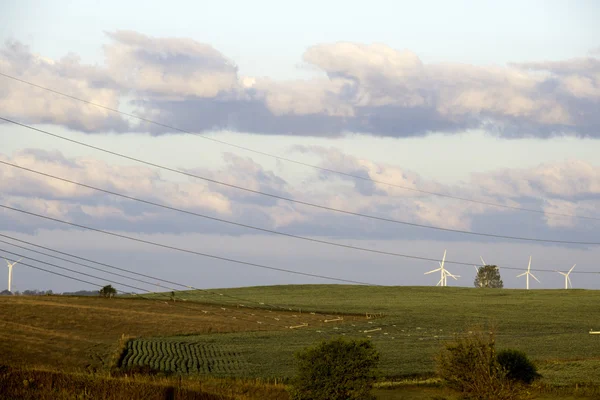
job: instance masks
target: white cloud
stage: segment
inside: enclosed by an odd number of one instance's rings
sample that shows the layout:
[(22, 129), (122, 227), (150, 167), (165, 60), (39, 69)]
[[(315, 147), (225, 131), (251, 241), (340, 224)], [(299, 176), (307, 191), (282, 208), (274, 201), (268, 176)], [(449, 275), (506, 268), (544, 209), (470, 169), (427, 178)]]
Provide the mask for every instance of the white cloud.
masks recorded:
[[(6, 74), (77, 97), (113, 108), (119, 108), (119, 93), (114, 86), (111, 77), (100, 67), (82, 65), (76, 55), (69, 55), (59, 60), (53, 60), (31, 53), (27, 47), (16, 42), (7, 44), (0, 52), (0, 70)], [(0, 107), (4, 117), (15, 118), (21, 122), (57, 124), (88, 132), (121, 131), (127, 129), (128, 125), (120, 116), (106, 110), (66, 98), (1, 76), (2, 82), (0, 89)]]
[[(411, 50), (395, 50), (383, 44), (363, 44), (343, 42), (311, 46), (304, 54), (304, 61), (323, 72), (326, 77), (299, 81), (277, 81), (262, 77), (239, 76), (235, 64), (212, 46), (187, 38), (157, 38), (130, 31), (107, 32), (110, 43), (105, 46), (105, 66), (83, 65), (74, 54), (55, 61), (34, 54), (18, 43), (8, 43), (0, 57), (0, 67), (12, 75), (117, 109), (122, 98), (130, 99), (140, 115), (164, 123), (199, 131), (225, 128), (267, 134), (336, 136), (349, 132), (398, 137), (423, 135), (433, 131), (454, 132), (470, 128), (481, 128), (512, 137), (570, 134), (597, 137), (600, 130), (600, 117), (596, 111), (600, 105), (600, 59), (593, 57), (552, 62), (513, 64), (507, 67), (478, 66), (453, 63), (425, 63)], [(105, 110), (86, 105), (11, 81), (0, 92), (0, 105), (12, 116), (31, 122), (54, 123), (89, 132), (130, 129), (155, 133), (169, 133), (169, 128), (126, 122)]]

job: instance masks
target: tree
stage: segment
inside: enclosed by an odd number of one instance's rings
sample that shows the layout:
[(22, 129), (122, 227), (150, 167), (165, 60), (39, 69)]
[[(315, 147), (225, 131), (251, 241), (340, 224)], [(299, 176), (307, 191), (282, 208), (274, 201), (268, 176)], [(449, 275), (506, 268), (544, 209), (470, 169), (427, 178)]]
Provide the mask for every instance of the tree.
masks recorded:
[(110, 298), (116, 295), (117, 292), (115, 288), (114, 289), (111, 285), (107, 285), (100, 289), (99, 291), (99, 295), (103, 297), (108, 297)]
[(290, 391), (291, 399), (296, 400), (346, 400), (371, 399), (375, 398), (369, 393), (376, 378), (374, 370), (379, 360), (379, 355), (370, 342), (365, 340), (357, 340), (347, 341), (340, 338), (329, 341), (324, 341), (317, 346), (308, 348), (296, 354), (298, 364), (297, 373), (292, 382), (292, 387)]
[(460, 335), (446, 344), (437, 358), (437, 371), (439, 375), (448, 386), (462, 393), (462, 398), (469, 399), (481, 399), (512, 400), (521, 398), (527, 389), (519, 381), (508, 376), (509, 370), (503, 366), (497, 356), (495, 348), (495, 337), (494, 332), (472, 331), (467, 335)]
[(503, 282), (501, 279), (499, 271), (497, 265), (486, 265), (479, 268), (474, 282), (474, 286), (480, 288), (503, 288)]

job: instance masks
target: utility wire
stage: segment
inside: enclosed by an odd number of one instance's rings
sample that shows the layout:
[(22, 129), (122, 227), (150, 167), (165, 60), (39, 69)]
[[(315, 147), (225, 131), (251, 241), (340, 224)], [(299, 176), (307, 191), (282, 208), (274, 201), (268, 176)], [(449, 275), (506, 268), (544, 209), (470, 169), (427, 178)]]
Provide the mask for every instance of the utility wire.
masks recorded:
[[(70, 257), (82, 260), (91, 263), (126, 272), (130, 274), (136, 275), (182, 287), (189, 289), (203, 292), (211, 295), (228, 298), (239, 302), (254, 303), (258, 305), (254, 307), (243, 305), (243, 307), (261, 309), (268, 307), (282, 311), (289, 311), (293, 310), (289, 307), (280, 306), (243, 298), (213, 291), (199, 288), (140, 273), (127, 269), (96, 261), (69, 253), (64, 252), (13, 237), (8, 235), (0, 234), (0, 237), (4, 237), (9, 239)], [(42, 255), (88, 268), (89, 268), (129, 279), (134, 280), (150, 285), (155, 286), (155, 283), (142, 280), (111, 272), (57, 256), (19, 245), (0, 239), (0, 242), (29, 251)], [(179, 290), (168, 287), (164, 287), (173, 291), (187, 293), (186, 291)], [(314, 313), (326, 317), (332, 316), (324, 313)], [(214, 304), (221, 304), (216, 301)]]
[(117, 237), (168, 249), (186, 253), (220, 260), (249, 266), (283, 272), (293, 274), (348, 283), (370, 286), (382, 286), (380, 285), (357, 281), (331, 277), (323, 275), (307, 273), (275, 267), (223, 257), (177, 247), (137, 238), (86, 226), (50, 217), (35, 213), (15, 208), (0, 204), (0, 208), (6, 209), (41, 218), (80, 228)]
[[(57, 265), (29, 257), (2, 249), (0, 251), (7, 253), (12, 254), (18, 257), (25, 258), (36, 262), (74, 273), (113, 283), (117, 285), (129, 287), (149, 293), (155, 293), (148, 290), (134, 287), (129, 285), (105, 279)], [(19, 265), (23, 265), (40, 270), (71, 279), (90, 284), (98, 287), (102, 287), (102, 285), (97, 284), (70, 276), (54, 272), (27, 264), (19, 261)], [(164, 302), (163, 300), (156, 298), (146, 297), (138, 293), (126, 292), (115, 289), (124, 294), (133, 295), (137, 297), (155, 301)], [(281, 328), (289, 328), (289, 326), (285, 326), (274, 323), (272, 323), (261, 321), (256, 321), (255, 318), (245, 320)], [(190, 307), (180, 304), (174, 304), (178, 307), (188, 309), (194, 311), (203, 311), (199, 308)], [(228, 310), (240, 314), (253, 315), (248, 313), (232, 309)], [(226, 315), (212, 311), (209, 313), (225, 317), (229, 319)], [(6, 258), (9, 261), (15, 261), (14, 259)], [(227, 309), (221, 307), (222, 311)], [(168, 298), (165, 294), (162, 296)]]
[[(138, 198), (84, 184), (38, 171), (0, 160), (0, 164), (4, 164), (30, 172), (69, 183), (108, 194), (151, 205), (191, 215), (247, 228), (270, 233), (303, 240), (362, 251), (392, 256), (435, 262), (440, 261), (437, 259), (417, 256), (393, 252), (382, 251), (378, 250), (343, 244), (296, 235), (235, 222), (205, 215), (190, 211)], [(446, 263), (480, 267), (484, 264), (477, 264), (461, 262), (446, 261)], [(199, 290), (203, 290), (172, 282), (164, 281), (165, 282), (186, 287), (190, 289)], [(510, 267), (501, 267), (505, 269), (510, 269)], [(522, 270), (519, 268), (512, 268), (516, 270)], [(548, 271), (539, 269), (536, 271)], [(159, 279), (154, 277), (149, 277), (153, 279)], [(249, 300), (237, 299), (244, 301)], [(0, 236), (6, 236), (1, 234)], [(141, 275), (147, 277), (149, 276)]]
[(68, 98), (129, 117), (155, 125), (183, 133), (194, 135), (204, 139), (246, 151), (318, 170), (361, 180), (389, 186), (420, 193), (442, 197), (484, 205), (520, 211), (574, 218), (592, 220), (600, 220), (600, 217), (593, 217), (554, 212), (508, 205), (478, 200), (436, 192), (413, 188), (352, 174), (276, 155), (217, 139), (162, 123), (130, 113), (96, 103), (49, 88), (34, 83), (0, 72), (1, 76)]
[(292, 234), (274, 230), (263, 228), (210, 216), (191, 211), (178, 208), (159, 203), (130, 196), (120, 193), (96, 187), (42, 172), (0, 160), (0, 164), (6, 165), (33, 173), (90, 189), (134, 201), (190, 215), (242, 227), (255, 230), (297, 239), (328, 245), (361, 251), (385, 255), (430, 261), (438, 261), (440, 260), (428, 258), (412, 256), (399, 253), (385, 251), (344, 244)]
[(462, 234), (476, 236), (523, 241), (565, 244), (596, 245), (600, 244), (600, 242), (593, 242), (573, 241), (533, 238), (523, 237), (468, 231), (434, 226), (415, 223), (388, 218), (375, 216), (326, 206), (299, 200), (274, 194), (251, 189), (186, 172), (178, 169), (172, 168), (146, 161), (85, 143), (77, 140), (71, 139), (6, 118), (0, 117), (1, 120), (63, 140), (106, 153), (157, 168), (210, 182), (216, 184), (260, 195), (282, 200), (329, 211), (376, 220), (409, 226)]
[[(48, 220), (104, 234), (123, 238), (147, 244), (174, 250), (227, 261), (285, 272), (296, 274), (357, 284), (368, 286), (383, 286), (374, 284), (325, 276), (306, 273), (279, 268), (271, 267), (207, 254), (150, 241), (149, 241), (107, 231), (58, 219), (27, 211), (0, 204), (0, 208), (6, 209)], [(110, 264), (100, 263), (92, 260), (38, 245), (0, 233), (0, 237), (4, 237), (34, 246), (66, 255), (86, 261), (129, 272), (128, 270), (110, 266)], [(184, 286), (191, 289), (204, 291), (206, 289), (199, 289), (189, 286), (139, 273), (134, 273), (148, 278), (166, 282), (172, 284)], [(478, 264), (469, 262), (445, 260), (445, 264), (450, 264), (466, 266), (483, 266), (483, 264)], [(423, 257), (404, 254), (403, 257), (425, 261), (440, 262), (440, 259)], [(571, 273), (586, 274), (600, 274), (600, 272), (590, 271), (574, 271)], [(497, 267), (502, 269), (523, 271), (525, 268), (509, 267)], [(554, 270), (540, 269), (532, 268), (529, 270), (539, 272), (557, 272)], [(269, 305), (273, 307), (278, 306)]]

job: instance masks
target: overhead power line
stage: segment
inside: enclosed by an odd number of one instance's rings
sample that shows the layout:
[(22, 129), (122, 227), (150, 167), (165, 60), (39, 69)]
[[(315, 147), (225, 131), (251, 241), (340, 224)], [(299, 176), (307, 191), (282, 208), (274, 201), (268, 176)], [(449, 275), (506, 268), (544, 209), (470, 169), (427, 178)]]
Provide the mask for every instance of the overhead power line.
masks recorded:
[[(123, 238), (134, 241), (178, 251), (242, 264), (296, 274), (357, 284), (369, 286), (382, 286), (374, 284), (312, 274), (261, 265), (207, 254), (150, 241), (145, 240), (111, 232), (62, 220), (23, 210), (0, 204), (0, 208), (6, 209), (48, 220), (104, 234)], [(0, 236), (45, 249), (97, 264), (111, 267), (110, 264), (100, 263), (88, 259), (35, 244), (0, 233)], [(403, 254), (404, 257), (423, 261), (441, 262), (440, 259)], [(484, 266), (481, 264), (468, 262), (445, 260), (445, 264), (450, 264), (466, 266)], [(590, 274), (599, 274), (600, 272), (588, 271), (574, 271), (571, 273)], [(524, 268), (510, 267), (497, 267), (502, 269), (523, 271)], [(544, 272), (555, 272), (555, 270), (537, 269), (531, 267), (531, 271)], [(148, 275), (138, 274), (148, 278), (162, 280)], [(204, 290), (185, 285), (181, 285), (196, 290)], [(169, 283), (178, 285), (177, 283), (170, 281), (164, 281)]]
[(0, 164), (6, 165), (33, 173), (79, 186), (134, 201), (198, 217), (216, 221), (259, 231), (307, 241), (361, 251), (391, 256), (418, 259), (429, 261), (437, 261), (433, 259), (413, 256), (409, 256), (404, 254), (373, 249), (350, 245), (312, 238), (254, 226), (227, 220), (202, 214), (195, 212), (174, 207), (159, 203), (130, 196), (120, 193), (96, 187), (42, 172), (0, 160)]
[(323, 279), (363, 285), (372, 286), (381, 286), (375, 284), (338, 278), (317, 274), (306, 273), (282, 268), (273, 267), (255, 263), (243, 261), (196, 251), (150, 241), (99, 229), (62, 220), (27, 211), (0, 204), (0, 208), (6, 209), (68, 225), (92, 231), (151, 245), (190, 254), (248, 266), (299, 275)]
[[(156, 294), (161, 295), (166, 299), (171, 300), (169, 296), (163, 293), (155, 293), (146, 289), (136, 288), (129, 285), (88, 274), (51, 263), (39, 260), (23, 255), (11, 252), (0, 248), (0, 252), (4, 252), (10, 254), (59, 269), (86, 276), (123, 286), (133, 288), (151, 294)], [(19, 265), (23, 265), (29, 267), (70, 279), (89, 284), (99, 287), (103, 287), (103, 285), (91, 282), (60, 273), (55, 272), (38, 267), (19, 261)], [(125, 294), (131, 295), (148, 300), (163, 302), (160, 298), (148, 297), (138, 293), (120, 291), (122, 290), (114, 289), (118, 292)], [(252, 314), (243, 311), (232, 309), (228, 310), (234, 313), (251, 317), (244, 319), (248, 321), (257, 322)], [(197, 311), (201, 309), (197, 307), (191, 307), (176, 303), (173, 304), (177, 307)], [(280, 328), (289, 328), (289, 326), (266, 322), (259, 322), (257, 323), (273, 326)], [(209, 313), (219, 316), (228, 317), (221, 313), (213, 311)], [(17, 260), (6, 257), (7, 260), (13, 262)], [(228, 309), (222, 308), (224, 310)]]
[(109, 154), (157, 168), (195, 178), (216, 184), (260, 195), (329, 211), (381, 221), (415, 227), (468, 235), (512, 240), (564, 244), (598, 245), (600, 242), (569, 241), (549, 239), (533, 238), (478, 232), (477, 232), (433, 226), (415, 223), (350, 211), (308, 202), (257, 190), (247, 188), (194, 174), (188, 172), (147, 161), (95, 146), (59, 135), (6, 118), (0, 117), (1, 120), (66, 141), (73, 143)]
[[(190, 285), (180, 283), (150, 275), (141, 273), (128, 269), (97, 261), (70, 253), (61, 251), (3, 234), (0, 234), (0, 236), (18, 242), (66, 256), (94, 264), (135, 275), (154, 280), (156, 282), (151, 282), (131, 277), (97, 268), (75, 261), (36, 250), (0, 239), (0, 242), (35, 253), (73, 264), (85, 267), (144, 283), (149, 285), (156, 286), (157, 281), (180, 287), (205, 293), (221, 298), (226, 298), (245, 303), (254, 303), (256, 308), (264, 308), (266, 307), (283, 311), (290, 311), (290, 306), (286, 307), (257, 301), (239, 297), (224, 293), (211, 290), (198, 288)], [(166, 286), (160, 286), (176, 292), (181, 292), (184, 290), (179, 290)], [(318, 313), (319, 315), (328, 316), (328, 314)]]
[(354, 179), (366, 181), (415, 192), (473, 203), (519, 211), (573, 218), (592, 220), (600, 220), (600, 217), (593, 217), (547, 211), (522, 207), (513, 206), (491, 202), (478, 200), (452, 195), (409, 187), (353, 174), (304, 162), (239, 145), (186, 130), (167, 124), (162, 123), (143, 117), (90, 101), (74, 96), (49, 88), (0, 72), (0, 75), (13, 80), (74, 100), (145, 122), (182, 133), (194, 135), (200, 138), (235, 148), (261, 155), (330, 173), (336, 174)]

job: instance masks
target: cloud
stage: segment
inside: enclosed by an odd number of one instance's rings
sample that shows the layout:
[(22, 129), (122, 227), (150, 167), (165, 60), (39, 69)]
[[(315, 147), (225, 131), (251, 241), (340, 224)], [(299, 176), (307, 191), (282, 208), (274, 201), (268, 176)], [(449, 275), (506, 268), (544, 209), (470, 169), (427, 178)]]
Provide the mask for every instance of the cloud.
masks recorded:
[[(18, 42), (8, 42), (0, 55), (1, 70), (24, 79), (115, 108), (126, 99), (140, 116), (188, 130), (201, 131), (227, 129), (262, 134), (337, 136), (352, 132), (382, 136), (401, 137), (425, 135), (430, 132), (454, 132), (478, 128), (506, 137), (546, 137), (565, 134), (592, 137), (600, 136), (600, 116), (596, 111), (600, 105), (600, 59), (593, 57), (549, 62), (513, 63), (504, 68), (450, 63), (424, 63), (414, 51), (397, 50), (383, 44), (366, 44), (343, 42), (316, 45), (307, 49), (302, 59), (325, 76), (302, 81), (277, 81), (264, 77), (239, 76), (236, 64), (210, 45), (187, 38), (157, 38), (130, 31), (107, 32), (110, 43), (104, 46), (105, 65), (83, 65), (75, 54), (53, 61), (37, 55)], [(57, 124), (88, 132), (120, 131), (129, 130), (162, 134), (172, 132), (168, 128), (137, 122), (127, 122), (110, 112), (41, 91), (16, 82), (7, 82), (0, 91), (0, 105), (11, 116), (27, 122)]]
[[(306, 236), (329, 237), (345, 240), (370, 238), (451, 241), (464, 240), (466, 236), (373, 220), (292, 203), (192, 179), (172, 182), (164, 180), (156, 170), (145, 167), (112, 165), (90, 157), (68, 158), (57, 152), (29, 149), (8, 156), (0, 154), (0, 159), (61, 177), (183, 209), (244, 224)], [(329, 173), (318, 173), (293, 186), (281, 176), (249, 159), (225, 153), (223, 167), (196, 171), (202, 175), (234, 185), (334, 208), (426, 225), (507, 235), (590, 241), (596, 222), (547, 214), (523, 213), (508, 209), (444, 198), (372, 182), (358, 182), (347, 176), (335, 176)], [(312, 146), (294, 148), (318, 156), (323, 167), (403, 186), (518, 207), (541, 209), (549, 213), (561, 213), (593, 216), (600, 215), (600, 168), (578, 160), (551, 164), (543, 164), (531, 169), (506, 169), (485, 173), (473, 174), (470, 180), (459, 185), (445, 185), (398, 166), (361, 159), (333, 149)], [(0, 168), (0, 202), (6, 204), (57, 218), (112, 231), (156, 233), (203, 233), (215, 235), (256, 235), (256, 231), (199, 218), (122, 199), (11, 168)], [(5, 229), (28, 232), (56, 224), (2, 210), (7, 222)], [(490, 240), (484, 237), (468, 236), (474, 242)]]
[(231, 92), (239, 87), (236, 66), (210, 45), (200, 43), (190, 39), (180, 38), (155, 38), (131, 31), (106, 32), (112, 43), (104, 47), (108, 73), (114, 78), (124, 91), (131, 91), (140, 96), (153, 96), (178, 99), (190, 96), (208, 98), (218, 97), (222, 92)]
[[(100, 67), (81, 64), (79, 57), (71, 53), (59, 60), (52, 60), (32, 53), (29, 48), (18, 42), (7, 42), (4, 48), (0, 50), (0, 70), (9, 75), (77, 97), (113, 108), (119, 108), (120, 94), (108, 72)], [(0, 89), (0, 107), (4, 117), (15, 118), (24, 123), (45, 123), (61, 125), (86, 132), (101, 132), (112, 131), (123, 132), (129, 128), (128, 123), (120, 116), (109, 111), (66, 98), (1, 76), (2, 83)]]
[[(132, 196), (169, 204), (174, 207), (182, 207), (194, 210), (207, 210), (227, 215), (231, 213), (230, 202), (225, 196), (209, 189), (201, 183), (175, 183), (163, 180), (157, 171), (146, 167), (110, 165), (100, 160), (89, 158), (66, 159), (61, 153), (41, 150), (23, 150), (10, 157), (0, 155), (1, 160), (56, 176)], [(5, 196), (16, 196), (26, 198), (40, 198), (58, 202), (62, 201), (73, 202), (87, 206), (100, 205), (106, 212), (112, 208), (101, 204), (105, 197), (96, 191), (65, 182), (45, 177), (10, 167), (5, 167), (0, 170), (0, 189)], [(94, 210), (95, 215), (100, 215), (100, 210)], [(81, 209), (85, 214), (87, 209)], [(118, 205), (118, 200), (113, 200)]]
[(478, 173), (473, 174), (473, 182), (483, 191), (491, 195), (513, 198), (526, 197), (550, 198), (571, 200), (600, 199), (600, 168), (579, 160), (570, 160), (560, 163), (542, 164), (530, 169), (505, 169), (484, 174)]

